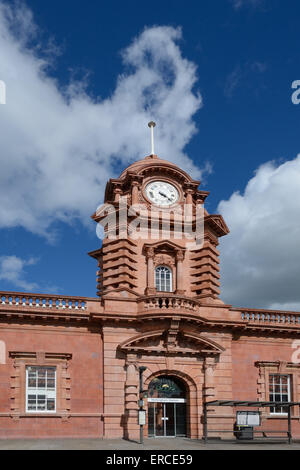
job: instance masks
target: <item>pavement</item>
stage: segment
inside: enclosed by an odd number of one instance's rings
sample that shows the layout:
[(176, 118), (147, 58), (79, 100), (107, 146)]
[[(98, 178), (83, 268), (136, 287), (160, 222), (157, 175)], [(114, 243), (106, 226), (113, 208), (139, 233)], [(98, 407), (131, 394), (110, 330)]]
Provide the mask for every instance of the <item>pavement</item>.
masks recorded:
[(268, 441), (264, 440), (246, 441), (210, 441), (205, 445), (203, 441), (184, 438), (158, 438), (154, 439), (145, 439), (143, 446), (137, 442), (119, 439), (49, 439), (20, 439), (0, 440), (0, 451), (3, 450), (104, 450), (108, 452), (120, 451), (141, 450), (149, 451), (174, 450), (178, 451), (183, 450), (248, 450), (300, 450), (300, 442), (296, 442), (290, 445), (284, 440), (276, 440)]

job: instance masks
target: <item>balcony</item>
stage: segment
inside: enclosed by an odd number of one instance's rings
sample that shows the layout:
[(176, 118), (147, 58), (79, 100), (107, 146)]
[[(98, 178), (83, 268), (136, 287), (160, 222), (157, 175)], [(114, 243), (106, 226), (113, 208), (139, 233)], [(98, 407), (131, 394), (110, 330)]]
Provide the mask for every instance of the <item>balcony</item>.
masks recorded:
[(198, 311), (199, 302), (188, 297), (183, 296), (169, 293), (162, 293), (158, 294), (141, 297), (139, 301), (140, 305), (139, 308), (140, 312), (147, 312), (167, 310), (178, 312), (190, 312), (190, 313)]

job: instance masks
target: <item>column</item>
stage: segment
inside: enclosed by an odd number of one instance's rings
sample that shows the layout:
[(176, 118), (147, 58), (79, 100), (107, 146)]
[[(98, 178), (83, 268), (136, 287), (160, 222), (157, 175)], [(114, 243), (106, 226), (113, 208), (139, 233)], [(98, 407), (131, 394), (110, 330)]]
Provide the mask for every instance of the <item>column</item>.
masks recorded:
[(132, 202), (131, 200), (132, 205), (138, 204), (139, 202), (139, 185), (138, 181), (133, 181), (132, 184), (132, 190), (131, 194), (132, 198)]
[(192, 198), (194, 191), (191, 189), (187, 189), (186, 192), (186, 204), (192, 204), (193, 202), (193, 196)]
[(138, 387), (138, 381), (135, 363), (127, 362), (126, 374), (125, 393), (125, 408), (129, 415), (131, 415), (133, 410), (137, 410), (138, 405), (137, 403), (138, 397), (137, 399)]
[(215, 358), (213, 357), (205, 357), (204, 364), (204, 400), (206, 401), (210, 401), (215, 395), (214, 373), (214, 370), (216, 366)]
[[(209, 409), (207, 416), (207, 429), (212, 431), (216, 429), (226, 431), (226, 433), (214, 431), (214, 433), (210, 432), (207, 436), (211, 437), (221, 437), (224, 439), (233, 439), (234, 435), (233, 433), (235, 420), (234, 416), (235, 412), (231, 407), (212, 407), (209, 407)], [(214, 400), (216, 395), (217, 388), (220, 394), (222, 385), (218, 385), (216, 376), (214, 378), (214, 371), (217, 365), (214, 357), (206, 356), (204, 362), (204, 384), (203, 399), (206, 403)], [(213, 418), (216, 414), (218, 415), (217, 426)]]
[(121, 194), (122, 194), (122, 192), (121, 188), (116, 187), (114, 190), (115, 200), (115, 202), (119, 202)]
[(155, 282), (154, 263), (154, 249), (149, 247), (146, 253), (147, 259), (147, 282), (146, 295), (151, 295), (156, 294)]
[(176, 288), (176, 294), (180, 295), (184, 295), (185, 291), (184, 286), (184, 277), (183, 266), (184, 254), (183, 250), (178, 250), (176, 254), (176, 279), (177, 283)]
[(125, 394), (125, 418), (126, 418), (124, 430), (124, 436), (126, 439), (130, 439), (134, 440), (139, 438), (138, 411), (138, 399), (139, 395), (138, 384), (138, 373), (135, 361), (136, 357), (133, 355), (128, 355), (126, 363), (126, 371)]

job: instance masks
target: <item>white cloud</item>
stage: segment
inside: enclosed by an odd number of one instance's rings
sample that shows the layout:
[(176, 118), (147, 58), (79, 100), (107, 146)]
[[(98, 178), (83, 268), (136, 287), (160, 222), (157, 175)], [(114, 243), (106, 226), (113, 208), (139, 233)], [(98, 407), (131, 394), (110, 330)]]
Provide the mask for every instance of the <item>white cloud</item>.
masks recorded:
[(38, 287), (37, 283), (33, 283), (28, 282), (24, 279), (25, 273), (24, 267), (36, 264), (37, 260), (38, 259), (32, 258), (25, 260), (13, 255), (14, 256), (4, 256), (0, 257), (0, 279), (9, 283), (15, 286), (25, 290), (32, 291)]
[(234, 68), (234, 69), (227, 77), (225, 83), (224, 91), (224, 95), (228, 98), (232, 98), (233, 94), (235, 90), (240, 84), (242, 80), (243, 76), (243, 75), (240, 64)]
[(233, 95), (237, 88), (241, 87), (246, 88), (244, 87), (250, 88), (253, 92), (257, 93), (262, 85), (262, 83), (257, 80), (258, 76), (264, 73), (267, 69), (266, 63), (256, 61), (254, 62), (245, 62), (247, 63), (237, 65), (233, 70), (227, 77), (225, 81), (224, 92), (225, 97), (232, 98)]
[(300, 310), (300, 198), (299, 194), (300, 182), (300, 155), (294, 159), (277, 166), (274, 162), (269, 162), (258, 168), (254, 177), (249, 181), (243, 194), (235, 193), (226, 201), (221, 201), (218, 209), (225, 219), (232, 232), (221, 241), (222, 295), (223, 300), (236, 306)]
[(234, 9), (238, 10), (241, 8), (245, 6), (249, 6), (256, 7), (262, 4), (264, 0), (230, 0), (233, 5)]
[[(74, 218), (87, 223), (90, 215), (102, 200), (106, 181), (129, 163), (150, 153), (150, 139), (147, 124), (150, 119), (157, 120), (156, 135), (156, 149), (159, 156), (173, 161), (192, 173), (196, 177), (201, 177), (201, 172), (182, 151), (196, 130), (192, 117), (201, 106), (201, 97), (193, 91), (197, 76), (194, 64), (183, 58), (177, 43), (181, 37), (181, 30), (170, 27), (153, 27), (144, 30), (123, 53), (124, 73), (119, 76), (113, 95), (106, 99), (93, 99), (85, 92), (83, 83), (71, 82), (67, 90), (63, 92), (56, 81), (47, 75), (47, 68), (52, 59), (42, 59), (36, 54), (40, 47), (35, 37), (36, 49), (29, 49), (26, 45), (36, 32), (30, 11), (25, 8), (12, 9), (0, 0), (0, 79), (5, 81), (7, 89), (7, 104), (1, 107), (0, 120), (1, 143), (0, 166), (0, 228), (21, 226), (35, 233), (46, 235), (53, 221), (71, 222)], [(117, 160), (119, 170), (115, 168)]]

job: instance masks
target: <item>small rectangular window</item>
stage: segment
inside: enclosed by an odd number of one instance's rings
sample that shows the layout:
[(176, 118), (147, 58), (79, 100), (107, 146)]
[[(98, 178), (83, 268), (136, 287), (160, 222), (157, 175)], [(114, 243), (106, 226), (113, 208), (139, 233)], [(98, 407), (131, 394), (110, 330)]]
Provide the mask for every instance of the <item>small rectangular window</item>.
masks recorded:
[(48, 367), (30, 366), (26, 368), (26, 412), (36, 412), (40, 413), (47, 412), (56, 412), (56, 367)]
[[(270, 374), (269, 379), (269, 400), (275, 402), (286, 402), (290, 401), (291, 397), (290, 388), (290, 376), (288, 375), (274, 374)], [(280, 406), (270, 407), (270, 412), (273, 414), (288, 414), (288, 407)]]

